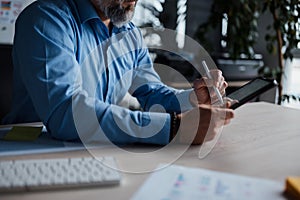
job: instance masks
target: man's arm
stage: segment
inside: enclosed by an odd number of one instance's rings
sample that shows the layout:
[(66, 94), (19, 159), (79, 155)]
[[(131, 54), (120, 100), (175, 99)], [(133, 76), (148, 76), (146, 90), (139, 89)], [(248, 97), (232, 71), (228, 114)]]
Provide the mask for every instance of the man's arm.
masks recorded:
[[(149, 55), (148, 49), (145, 47), (139, 50), (139, 60), (137, 69), (134, 72), (134, 79), (130, 91), (134, 97), (136, 97), (140, 103), (143, 109), (147, 111), (151, 110), (154, 111), (164, 111), (169, 113), (174, 112), (180, 113), (189, 110), (193, 108), (193, 107), (190, 101), (190, 95), (193, 89), (185, 90), (180, 90), (169, 87), (161, 82), (159, 75), (154, 71), (153, 64)], [(161, 105), (164, 109), (155, 109), (152, 105)], [(143, 41), (140, 42), (143, 43)]]
[[(15, 40), (15, 60), (19, 73), (22, 74), (22, 80), (38, 115), (43, 122), (54, 137), (67, 140), (80, 138), (92, 142), (99, 140), (105, 141), (106, 137), (115, 143), (124, 143), (139, 142), (161, 144), (165, 144), (169, 142), (170, 118), (168, 114), (151, 114), (138, 111), (134, 112), (124, 108), (106, 103), (88, 94), (82, 87), (79, 80), (82, 78), (80, 72), (80, 66), (76, 59), (75, 45), (76, 39), (73, 28), (74, 24), (70, 16), (72, 13), (63, 12), (55, 9), (50, 9), (46, 6), (41, 5), (33, 8), (22, 15), (17, 24), (17, 32)], [(151, 132), (143, 136), (145, 132), (152, 123), (160, 128), (153, 136)]]

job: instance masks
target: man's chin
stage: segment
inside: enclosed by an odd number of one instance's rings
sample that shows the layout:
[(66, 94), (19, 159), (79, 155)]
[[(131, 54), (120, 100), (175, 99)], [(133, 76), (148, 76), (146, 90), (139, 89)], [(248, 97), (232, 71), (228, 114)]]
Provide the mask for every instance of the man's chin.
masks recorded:
[(119, 28), (128, 23), (132, 20), (134, 13), (133, 11), (128, 11), (128, 13), (126, 15), (126, 19), (122, 20), (116, 20), (112, 19), (113, 24), (118, 27), (119, 27)]

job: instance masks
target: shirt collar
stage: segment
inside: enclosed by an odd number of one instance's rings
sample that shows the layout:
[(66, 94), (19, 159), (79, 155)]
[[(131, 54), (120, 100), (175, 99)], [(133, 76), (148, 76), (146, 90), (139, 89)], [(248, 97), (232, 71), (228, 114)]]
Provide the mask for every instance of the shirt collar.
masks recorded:
[(77, 6), (80, 18), (82, 24), (91, 19), (95, 19), (96, 18), (100, 19), (97, 13), (90, 0), (74, 0)]

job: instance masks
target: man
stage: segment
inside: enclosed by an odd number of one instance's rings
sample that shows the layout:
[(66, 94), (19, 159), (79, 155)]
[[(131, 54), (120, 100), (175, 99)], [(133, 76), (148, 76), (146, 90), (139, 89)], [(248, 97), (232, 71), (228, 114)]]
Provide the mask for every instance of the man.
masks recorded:
[[(105, 140), (105, 137), (114, 143), (128, 143), (139, 142), (165, 145), (171, 141), (177, 133), (179, 142), (201, 144), (208, 130), (214, 135), (219, 127), (229, 123), (234, 114), (231, 109), (214, 107), (210, 105), (211, 101), (205, 81), (210, 87), (215, 85), (223, 95), (227, 86), (219, 70), (210, 71), (215, 81), (208, 81), (204, 78), (194, 82), (194, 89), (188, 90), (176, 90), (162, 84), (152, 65), (147, 49), (142, 39), (141, 33), (130, 21), (133, 15), (137, 1), (133, 0), (39, 0), (28, 7), (20, 15), (16, 23), (13, 54), (14, 70), (14, 97), (12, 110), (8, 116), (4, 119), (4, 123), (18, 123), (42, 121), (53, 137), (65, 140), (81, 139), (86, 140)], [(142, 107), (142, 111), (133, 111), (118, 105), (127, 92), (136, 98)]]

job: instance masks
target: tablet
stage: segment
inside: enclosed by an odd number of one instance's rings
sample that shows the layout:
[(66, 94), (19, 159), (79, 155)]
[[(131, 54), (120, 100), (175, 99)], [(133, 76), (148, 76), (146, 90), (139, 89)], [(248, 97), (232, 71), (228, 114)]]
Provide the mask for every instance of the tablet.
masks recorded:
[(255, 97), (278, 85), (275, 79), (268, 79), (260, 77), (259, 77), (252, 80), (246, 84), (242, 86), (233, 92), (226, 96), (234, 100), (238, 100), (239, 102), (232, 105), (230, 108), (235, 109), (246, 103)]

